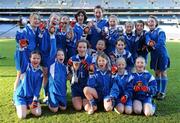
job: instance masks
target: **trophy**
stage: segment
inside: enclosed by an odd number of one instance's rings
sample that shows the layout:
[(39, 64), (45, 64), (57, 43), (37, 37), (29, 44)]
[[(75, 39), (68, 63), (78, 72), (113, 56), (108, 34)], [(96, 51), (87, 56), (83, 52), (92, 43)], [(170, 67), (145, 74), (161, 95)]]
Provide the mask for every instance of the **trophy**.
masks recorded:
[(124, 33), (123, 26), (122, 28), (121, 26), (117, 28), (118, 32), (121, 38), (123, 35), (123, 31)]
[(21, 17), (20, 15), (18, 24), (21, 30), (22, 29), (23, 29), (27, 23), (27, 19), (22, 16)]
[(107, 39), (108, 35), (109, 35), (109, 31), (108, 27), (104, 27), (102, 31), (102, 33), (103, 39)]
[(77, 72), (79, 68), (80, 64), (80, 62), (78, 61), (73, 61), (72, 68), (72, 75), (73, 73), (71, 84), (78, 83), (78, 79)]

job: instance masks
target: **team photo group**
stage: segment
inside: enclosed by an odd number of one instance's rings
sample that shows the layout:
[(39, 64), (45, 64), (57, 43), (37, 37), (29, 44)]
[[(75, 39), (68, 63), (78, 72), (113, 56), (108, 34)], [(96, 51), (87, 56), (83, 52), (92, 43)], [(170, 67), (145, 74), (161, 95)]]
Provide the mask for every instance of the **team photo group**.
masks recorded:
[[(42, 88), (44, 97), (43, 101), (48, 107), (51, 112), (63, 111), (67, 109), (67, 84), (70, 80), (70, 88), (72, 104), (72, 108), (76, 111), (84, 110), (89, 114), (93, 114), (102, 106), (106, 112), (114, 111), (119, 114), (142, 114), (146, 116), (153, 116), (157, 107), (153, 100), (163, 100), (166, 95), (166, 89), (168, 80), (167, 75), (167, 70), (170, 66), (170, 61), (167, 49), (166, 48), (166, 33), (158, 26), (158, 20), (155, 16), (149, 15), (146, 22), (138, 19), (136, 22), (128, 21), (122, 26), (118, 26), (121, 19), (114, 15), (110, 15), (107, 20), (103, 16), (104, 9), (98, 5), (94, 7), (94, 17), (91, 21), (84, 10), (79, 10), (70, 21), (70, 17), (65, 14), (52, 13), (47, 21), (43, 21), (44, 19), (37, 13), (31, 13), (28, 20), (28, 23), (22, 18), (19, 23), (19, 28), (16, 34), (16, 50), (14, 55), (17, 74), (16, 79), (14, 83), (13, 102), (16, 108), (17, 116), (21, 119), (26, 118), (28, 109), (34, 116), (40, 116), (42, 113), (40, 101), (40, 93)], [(154, 72), (154, 76), (146, 70), (146, 65), (150, 60), (150, 67)], [(147, 31), (143, 28), (147, 26)], [(150, 52), (150, 58), (147, 57)]]

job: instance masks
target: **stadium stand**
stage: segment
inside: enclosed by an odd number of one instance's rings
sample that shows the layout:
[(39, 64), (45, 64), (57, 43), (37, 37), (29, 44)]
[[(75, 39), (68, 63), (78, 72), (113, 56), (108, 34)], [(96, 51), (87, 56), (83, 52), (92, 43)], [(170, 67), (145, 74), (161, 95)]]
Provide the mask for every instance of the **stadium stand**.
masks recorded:
[[(73, 18), (75, 13), (80, 9), (85, 9), (89, 18), (87, 19), (90, 20), (93, 18), (93, 10), (94, 6), (99, 5), (103, 6), (105, 8), (105, 12), (104, 12), (106, 19), (111, 14), (118, 16), (120, 23), (120, 24), (124, 24), (125, 21), (135, 21), (140, 19), (146, 21), (149, 15), (153, 15), (157, 16), (160, 21), (160, 24), (165, 25), (175, 25), (178, 27), (180, 24), (180, 0), (125, 0), (1, 0), (0, 5), (0, 26), (2, 27), (0, 31), (0, 38), (2, 33), (4, 29), (5, 30), (11, 28), (16, 24), (19, 19), (20, 14), (21, 15), (27, 18), (31, 12), (39, 12), (43, 17), (43, 19), (47, 20), (52, 11), (53, 12), (60, 12), (60, 13), (69, 15), (72, 20)], [(15, 28), (11, 30), (15, 30), (17, 28)]]

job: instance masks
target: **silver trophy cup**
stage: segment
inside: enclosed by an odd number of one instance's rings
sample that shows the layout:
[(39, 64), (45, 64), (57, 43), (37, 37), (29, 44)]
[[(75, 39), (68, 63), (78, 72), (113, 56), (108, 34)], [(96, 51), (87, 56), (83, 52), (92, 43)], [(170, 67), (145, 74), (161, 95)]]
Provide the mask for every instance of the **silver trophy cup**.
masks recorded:
[(77, 71), (80, 65), (80, 62), (78, 61), (73, 61), (72, 72), (73, 76), (72, 74), (72, 79), (71, 84), (78, 83), (78, 80)]

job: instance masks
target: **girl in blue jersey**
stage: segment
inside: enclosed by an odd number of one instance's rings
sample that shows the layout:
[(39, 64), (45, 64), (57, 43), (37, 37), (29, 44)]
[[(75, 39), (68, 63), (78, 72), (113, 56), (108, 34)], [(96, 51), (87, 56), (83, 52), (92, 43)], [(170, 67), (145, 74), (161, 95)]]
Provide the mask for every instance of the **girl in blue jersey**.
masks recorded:
[(102, 102), (103, 102), (104, 107), (106, 111), (110, 111), (109, 107), (111, 106), (111, 103), (109, 103), (108, 98), (109, 98), (108, 96), (113, 83), (111, 75), (110, 67), (111, 69), (110, 61), (108, 57), (105, 53), (103, 53), (99, 55), (98, 56), (96, 61), (97, 67), (94, 73), (90, 75), (88, 80), (87, 87), (84, 88), (84, 93), (89, 102), (87, 107), (86, 111), (88, 111), (88, 114), (93, 114), (97, 109), (97, 103)]
[(114, 62), (112, 58), (111, 60), (112, 64), (114, 64), (117, 62), (115, 60), (121, 57), (123, 57), (125, 60), (127, 64), (126, 69), (126, 70), (131, 71), (134, 65), (133, 57), (132, 56), (130, 52), (125, 49), (126, 45), (126, 43), (124, 39), (125, 38), (119, 38), (116, 43), (116, 48), (114, 52), (112, 52), (115, 57)]
[(114, 109), (118, 114), (126, 112), (124, 113), (129, 114), (133, 113), (132, 112), (132, 97), (133, 89), (132, 80), (133, 78), (131, 74), (126, 71), (126, 62), (124, 58), (122, 57), (121, 57), (117, 59), (116, 64), (118, 68), (118, 72), (116, 77), (115, 80), (116, 80), (113, 84), (112, 88), (111, 89), (110, 96), (112, 100), (110, 101), (115, 101), (115, 105)]
[(136, 34), (135, 42), (135, 46), (134, 46), (136, 53), (135, 57), (141, 56), (145, 58), (147, 64), (148, 52), (146, 42), (146, 31), (144, 29), (144, 25), (145, 25), (144, 21), (140, 20), (139, 20), (135, 22), (135, 36)]
[(105, 40), (98, 40), (97, 44), (96, 45), (96, 52), (95, 52), (91, 54), (93, 58), (93, 63), (95, 63), (97, 59), (97, 56), (100, 54), (104, 53), (104, 51), (106, 48), (106, 44)]
[(78, 111), (82, 109), (83, 106), (85, 108), (88, 103), (87, 98), (86, 100), (83, 91), (84, 87), (87, 86), (87, 81), (89, 76), (88, 67), (92, 62), (92, 57), (87, 54), (87, 52), (88, 44), (89, 44), (87, 40), (83, 39), (82, 39), (77, 42), (77, 50), (78, 54), (71, 57), (68, 61), (68, 65), (70, 73), (72, 74), (71, 85), (72, 103), (75, 109), (76, 110)]
[(48, 84), (48, 73), (49, 61), (51, 45), (51, 35), (53, 35), (55, 33), (56, 29), (56, 27), (59, 23), (59, 19), (60, 19), (58, 14), (56, 13), (52, 13), (49, 18), (48, 25), (48, 27), (42, 30), (40, 28), (40, 32), (38, 36), (39, 36), (38, 41), (38, 48), (42, 55), (42, 59), (41, 63), (43, 70), (43, 84), (45, 96), (45, 98), (44, 103), (47, 99), (47, 95), (48, 89), (47, 82)]
[(139, 57), (136, 59), (135, 66), (136, 72), (131, 74), (133, 75), (133, 78), (133, 111), (137, 114), (141, 114), (143, 112), (145, 116), (152, 116), (154, 114), (155, 110), (155, 106), (152, 101), (153, 97), (156, 93), (157, 89), (157, 84), (155, 78), (146, 70), (145, 69), (145, 59), (143, 57)]
[(155, 72), (156, 79), (157, 83), (157, 88), (158, 92), (156, 96), (157, 96), (157, 99), (164, 99), (166, 91), (167, 83), (168, 80), (167, 75), (167, 71), (166, 71), (170, 66), (170, 61), (167, 49), (166, 48), (166, 35), (164, 31), (160, 28), (158, 26), (158, 22), (156, 17), (152, 16), (151, 15), (148, 19), (148, 26), (150, 30), (147, 34), (149, 36), (150, 40), (147, 41), (147, 43), (153, 50), (151, 51), (151, 55), (150, 68), (154, 70)]
[(106, 26), (108, 25), (108, 21), (104, 19), (103, 18), (103, 12), (104, 12), (103, 8), (99, 5), (97, 5), (96, 7), (95, 5), (94, 12), (95, 19), (94, 20), (89, 22), (88, 25), (90, 28), (90, 32), (88, 36), (87, 35), (87, 40), (89, 41), (91, 48), (95, 50), (96, 49), (96, 45), (98, 41), (99, 40), (103, 38), (101, 34), (101, 32), (105, 25)]
[[(19, 119), (26, 118), (27, 113), (27, 109), (31, 108), (30, 109), (32, 114), (36, 116), (40, 116), (41, 114), (41, 109), (40, 104), (38, 100), (41, 87), (42, 83), (42, 77), (43, 79), (42, 71), (40, 66), (41, 56), (39, 52), (37, 51), (32, 51), (30, 57), (30, 63), (26, 62), (25, 66), (20, 68), (21, 70), (21, 74), (20, 79), (18, 83), (16, 91), (14, 93), (14, 98), (17, 114)], [(26, 53), (24, 49), (23, 51), (20, 52), (20, 54), (24, 54)], [(20, 57), (20, 59), (25, 60), (25, 58), (24, 57)]]
[[(49, 108), (52, 112), (56, 112), (59, 110), (57, 109), (64, 110), (65, 110), (67, 106), (66, 96), (67, 86), (66, 88), (67, 74), (66, 67), (63, 62), (65, 58), (64, 53), (62, 49), (58, 49), (56, 54), (56, 48), (55, 45), (56, 41), (52, 39), (50, 60), (51, 64), (49, 70), (49, 80), (48, 85), (49, 83), (48, 90), (48, 100)], [(56, 55), (55, 57), (55, 53)]]
[(84, 23), (87, 19), (87, 16), (85, 11), (84, 10), (80, 10), (76, 13), (75, 17), (76, 21), (76, 23), (74, 27), (74, 32), (76, 36), (77, 41), (81, 39), (83, 37), (84, 31)]
[[(20, 77), (22, 72), (21, 71), (21, 67), (27, 67), (24, 65), (28, 62), (29, 62), (30, 53), (34, 50), (35, 50), (36, 46), (37, 30), (38, 25), (39, 27), (40, 19), (40, 15), (36, 13), (32, 13), (29, 18), (29, 24), (25, 25), (26, 26), (22, 29), (19, 29), (16, 34), (16, 46), (15, 57), (15, 61), (17, 73), (16, 79), (14, 83), (14, 92), (16, 89), (19, 81), (19, 77)], [(24, 52), (26, 53), (22, 54), (19, 52), (22, 50), (26, 50)], [(21, 62), (20, 57), (24, 57), (26, 59), (22, 61)], [(25, 56), (20, 56), (23, 55)]]
[(107, 47), (105, 51), (108, 55), (113, 51), (115, 50), (115, 48), (116, 42), (120, 35), (119, 32), (119, 28), (117, 27), (118, 21), (118, 20), (117, 16), (113, 15), (111, 15), (108, 20), (109, 26), (110, 27), (104, 27), (104, 32), (101, 33), (107, 37), (105, 37), (106, 41), (106, 45)]
[(130, 21), (127, 21), (125, 24), (125, 31), (123, 36), (125, 40), (126, 44), (126, 50), (128, 50), (132, 55), (134, 62), (136, 57), (136, 52), (134, 48), (135, 37), (135, 33), (133, 31), (134, 27), (134, 23)]
[(66, 36), (68, 31), (69, 33), (70, 27), (69, 22), (70, 24), (70, 20), (69, 16), (63, 15), (60, 20), (60, 24), (59, 31), (56, 32), (56, 40), (57, 44), (56, 42), (57, 46), (57, 49), (62, 48), (60, 49), (64, 49), (63, 50), (66, 55), (66, 49), (67, 45), (66, 42), (67, 44), (66, 39), (67, 39)]

